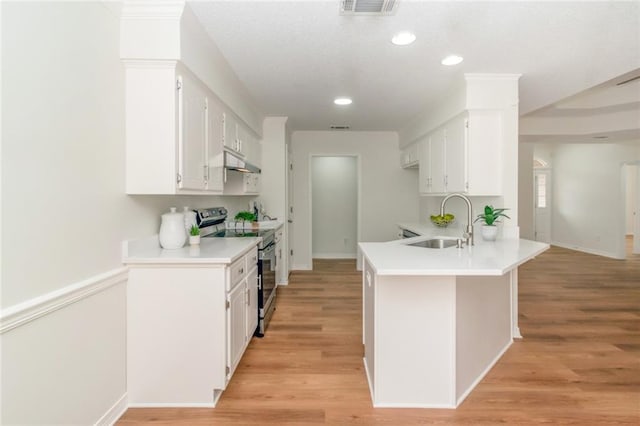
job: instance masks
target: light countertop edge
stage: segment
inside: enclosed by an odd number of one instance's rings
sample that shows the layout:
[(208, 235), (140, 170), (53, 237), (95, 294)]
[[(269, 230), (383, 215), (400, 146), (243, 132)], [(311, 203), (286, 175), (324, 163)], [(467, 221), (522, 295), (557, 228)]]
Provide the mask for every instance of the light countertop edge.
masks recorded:
[[(454, 275), (463, 276), (500, 276), (537, 256), (549, 248), (549, 244), (522, 239), (504, 239), (493, 242), (478, 241), (475, 246), (460, 249), (453, 247), (442, 249), (431, 249), (408, 246), (407, 244), (433, 238), (434, 234), (406, 239), (377, 243), (360, 243), (359, 248), (363, 256), (367, 259), (378, 275), (450, 276)], [(447, 237), (447, 233), (436, 232), (435, 235)]]
[(123, 253), (122, 260), (124, 264), (130, 265), (145, 264), (182, 265), (191, 264), (212, 265), (219, 264), (223, 265), (232, 263), (246, 253), (261, 241), (261, 237), (217, 238), (201, 238), (200, 245), (192, 246), (187, 243), (182, 248), (174, 249), (164, 249), (160, 246), (157, 234), (151, 237), (133, 240), (123, 241)]

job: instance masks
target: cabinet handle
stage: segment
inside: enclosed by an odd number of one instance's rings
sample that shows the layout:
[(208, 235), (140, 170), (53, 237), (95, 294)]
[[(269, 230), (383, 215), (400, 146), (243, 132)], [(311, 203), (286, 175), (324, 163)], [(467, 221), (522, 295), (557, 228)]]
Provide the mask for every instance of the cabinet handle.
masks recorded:
[(244, 272), (244, 268), (241, 268), (239, 271), (240, 274), (243, 274)]
[(251, 305), (250, 299), (251, 295), (251, 293), (250, 289), (247, 289), (247, 305)]

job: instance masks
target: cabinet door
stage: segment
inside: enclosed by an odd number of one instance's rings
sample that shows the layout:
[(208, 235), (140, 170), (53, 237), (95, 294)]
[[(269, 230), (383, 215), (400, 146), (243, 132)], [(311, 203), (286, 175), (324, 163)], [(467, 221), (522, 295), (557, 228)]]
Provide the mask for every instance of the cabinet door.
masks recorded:
[(179, 147), (178, 172), (180, 176), (178, 184), (179, 189), (194, 189), (198, 190), (205, 189), (206, 180), (205, 157), (207, 114), (207, 99), (206, 94), (193, 79), (183, 76), (178, 78), (180, 83), (179, 98)]
[(419, 192), (422, 194), (427, 194), (431, 192), (431, 177), (430, 154), (430, 147), (429, 138), (425, 138), (418, 143), (419, 173)]
[(207, 148), (207, 190), (214, 192), (222, 192), (224, 184), (223, 180), (224, 166), (223, 150), (224, 140), (224, 111), (220, 105), (211, 100), (208, 105)]
[(418, 163), (419, 159), (418, 148), (418, 142), (404, 148), (401, 153), (401, 167), (406, 168), (411, 168), (415, 167)]
[(229, 149), (237, 151), (238, 147), (238, 124), (236, 120), (232, 115), (228, 113), (224, 113), (223, 119), (224, 123), (224, 146)]
[(443, 193), (446, 191), (445, 182), (445, 133), (444, 129), (438, 129), (430, 136), (430, 152), (431, 188), (431, 193)]
[(251, 339), (258, 325), (258, 305), (257, 301), (258, 297), (258, 280), (257, 269), (255, 266), (248, 275), (247, 278), (247, 327), (246, 331), (247, 339)]
[(468, 124), (467, 146), (468, 156), (468, 194), (473, 195), (503, 195), (502, 184), (502, 115), (500, 111), (469, 111)]
[(374, 271), (369, 262), (365, 260), (363, 279), (363, 341), (365, 349), (365, 363), (372, 389), (375, 393), (375, 363), (374, 357), (375, 353), (374, 349), (375, 345), (375, 276)]
[(246, 156), (248, 152), (250, 143), (250, 139), (248, 130), (242, 125), (238, 123), (237, 128), (237, 142), (235, 150), (240, 153)]
[(228, 299), (229, 307), (227, 311), (227, 316), (228, 332), (227, 337), (229, 377), (232, 375), (242, 355), (247, 338), (246, 333), (247, 325), (246, 292), (246, 281), (244, 278), (241, 283), (237, 284), (228, 294)]
[(446, 167), (445, 165), (446, 175), (445, 181), (446, 187), (446, 192), (450, 193), (455, 192), (466, 192), (466, 153), (465, 149), (466, 125), (466, 116), (462, 116), (456, 118), (447, 124), (446, 131)]

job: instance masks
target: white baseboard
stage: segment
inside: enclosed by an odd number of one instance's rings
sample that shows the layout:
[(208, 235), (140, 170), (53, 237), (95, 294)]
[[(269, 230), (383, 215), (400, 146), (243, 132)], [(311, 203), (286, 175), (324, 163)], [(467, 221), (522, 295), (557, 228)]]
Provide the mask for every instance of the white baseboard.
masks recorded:
[(4, 333), (61, 309), (71, 304), (87, 298), (97, 293), (105, 290), (115, 285), (126, 282), (128, 275), (128, 268), (122, 267), (94, 276), (90, 278), (43, 295), (9, 307), (0, 311), (0, 334)]
[(357, 256), (356, 253), (314, 253), (311, 258), (318, 259), (356, 259)]
[(127, 394), (126, 391), (119, 400), (95, 423), (95, 426), (110, 426), (114, 425), (121, 416), (125, 413), (128, 408), (128, 401)]
[(595, 255), (616, 259), (620, 260), (627, 258), (624, 255), (621, 257), (617, 254), (605, 251), (595, 249), (587, 248), (575, 245), (567, 244), (555, 241), (552, 241), (550, 244), (554, 246), (582, 252)]

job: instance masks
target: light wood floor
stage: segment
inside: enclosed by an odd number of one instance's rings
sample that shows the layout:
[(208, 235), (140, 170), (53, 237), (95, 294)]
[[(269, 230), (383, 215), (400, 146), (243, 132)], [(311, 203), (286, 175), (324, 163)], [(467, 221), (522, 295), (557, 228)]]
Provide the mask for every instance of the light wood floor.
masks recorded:
[(517, 341), (457, 410), (408, 409), (372, 409), (362, 361), (361, 324), (361, 279), (353, 261), (314, 261), (314, 272), (296, 272), (290, 276), (290, 285), (279, 289), (278, 307), (265, 338), (253, 340), (216, 409), (129, 409), (117, 424), (216, 425), (425, 425), (489, 425), (502, 424), (601, 425), (640, 424), (640, 255), (634, 255), (624, 262), (558, 248), (553, 248), (520, 268), (520, 326), (524, 339)]

